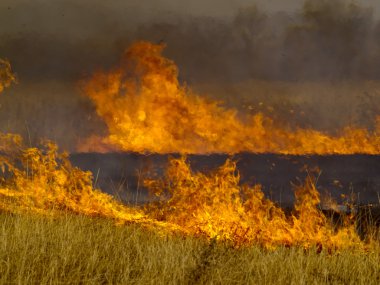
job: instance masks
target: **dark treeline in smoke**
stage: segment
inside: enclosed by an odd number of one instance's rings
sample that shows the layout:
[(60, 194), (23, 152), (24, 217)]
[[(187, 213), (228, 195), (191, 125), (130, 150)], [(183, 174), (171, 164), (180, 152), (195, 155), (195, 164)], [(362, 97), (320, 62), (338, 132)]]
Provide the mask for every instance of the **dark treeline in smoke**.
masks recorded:
[[(205, 82), (221, 80), (241, 81), (246, 79), (285, 80), (376, 79), (380, 79), (380, 22), (373, 17), (372, 9), (346, 0), (307, 0), (301, 8), (293, 13), (277, 12), (268, 13), (256, 6), (242, 7), (236, 11), (232, 17), (216, 17), (173, 15), (165, 19), (146, 20), (139, 24), (122, 19), (121, 15), (115, 15), (114, 19), (104, 16), (107, 10), (100, 12), (94, 6), (91, 13), (84, 13), (80, 21), (81, 26), (76, 30), (53, 34), (41, 31), (30, 31), (12, 34), (1, 34), (0, 54), (10, 59), (18, 71), (26, 77), (58, 78), (77, 79), (91, 72), (98, 67), (105, 67), (115, 62), (122, 51), (132, 42), (137, 39), (167, 43), (166, 55), (178, 63), (181, 73), (181, 78), (188, 82), (198, 81)], [(62, 11), (72, 11), (62, 3)], [(84, 9), (87, 7), (78, 5), (77, 9)], [(72, 27), (72, 22), (67, 22), (68, 28)], [(81, 11), (74, 10), (77, 17)], [(104, 27), (98, 23), (104, 21)]]
[(269, 15), (263, 12), (256, 6), (241, 8), (232, 20), (205, 18), (196, 18), (180, 20), (176, 23), (167, 23), (147, 24), (140, 27), (135, 35), (140, 38), (166, 42), (168, 46), (167, 53), (179, 63), (184, 77), (196, 80), (222, 79), (243, 80), (250, 78), (273, 80), (282, 80), (361, 79), (380, 79), (380, 23), (373, 18), (371, 9), (362, 7), (356, 4), (341, 0), (308, 0), (298, 13), (291, 15), (281, 12)]

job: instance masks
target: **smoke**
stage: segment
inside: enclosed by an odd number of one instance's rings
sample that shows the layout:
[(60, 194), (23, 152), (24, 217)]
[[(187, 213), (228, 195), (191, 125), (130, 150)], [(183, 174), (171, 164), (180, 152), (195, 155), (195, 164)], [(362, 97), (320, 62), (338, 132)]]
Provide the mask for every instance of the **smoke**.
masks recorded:
[(11, 83), (16, 81), (16, 79), (13, 73), (12, 72), (11, 67), (9, 62), (0, 58), (0, 93), (5, 89), (3, 88), (9, 87)]
[[(40, 0), (32, 2), (20, 1), (4, 1), (0, 14), (0, 53), (11, 61), (14, 67), (22, 77), (44, 79), (48, 78), (78, 80), (80, 76), (91, 72), (98, 68), (112, 65), (129, 43), (138, 39), (156, 42), (165, 41), (168, 46), (166, 55), (176, 61), (179, 66), (183, 80), (188, 82), (233, 81), (243, 81), (247, 79), (284, 80), (289, 81), (305, 80), (380, 79), (380, 69), (376, 63), (380, 58), (379, 21), (375, 19), (373, 9), (344, 0), (308, 0), (292, 12), (267, 11), (259, 5), (246, 6), (248, 1), (241, 1), (242, 7), (234, 6), (228, 17), (224, 11), (230, 7), (223, 3), (212, 13), (210, 5), (205, 4), (199, 13), (187, 14), (170, 1), (159, 1), (152, 7), (132, 1), (127, 5), (118, 0), (113, 4), (102, 1), (48, 1)], [(206, 11), (210, 11), (211, 16), (205, 16)]]
[(9, 60), (19, 79), (19, 86), (9, 89), (0, 97), (1, 111), (1, 130), (20, 132), (30, 136), (32, 141), (42, 136), (55, 139), (66, 148), (72, 150), (78, 140), (91, 134), (105, 132), (104, 126), (96, 115), (91, 102), (82, 97), (77, 87), (78, 80), (88, 77), (95, 71), (113, 66), (126, 47), (136, 40), (146, 40), (166, 43), (165, 56), (174, 60), (179, 66), (180, 79), (202, 94), (222, 100), (244, 112), (261, 111), (277, 119), (287, 121), (291, 124), (331, 131), (348, 124), (356, 124), (370, 128), (374, 115), (379, 114), (380, 107), (378, 91), (380, 75), (380, 23), (373, 8), (350, 1), (336, 0), (279, 1), (276, 7), (266, 1), (257, 1), (255, 6), (251, 1), (205, 1), (196, 1), (186, 4), (176, 1), (164, 0), (140, 3), (136, 1), (55, 1), (37, 0), (32, 2), (23, 0), (13, 1), (6, 0), (0, 2), (0, 56)]
[(288, 81), (323, 80), (379, 79), (380, 73), (376, 63), (380, 58), (378, 36), (378, 23), (374, 20), (371, 9), (359, 6), (342, 0), (324, 1), (318, 1), (308, 0), (299, 13), (289, 14), (281, 12), (270, 14), (264, 12), (257, 6), (244, 7), (238, 10), (232, 19), (219, 19), (203, 17), (196, 17), (179, 20), (175, 23), (147, 24), (140, 26), (136, 34), (138, 38), (148, 39), (156, 42), (162, 40), (169, 44), (167, 54), (178, 63), (184, 77), (194, 81), (224, 80), (235, 81), (243, 81), (247, 79), (284, 80)]

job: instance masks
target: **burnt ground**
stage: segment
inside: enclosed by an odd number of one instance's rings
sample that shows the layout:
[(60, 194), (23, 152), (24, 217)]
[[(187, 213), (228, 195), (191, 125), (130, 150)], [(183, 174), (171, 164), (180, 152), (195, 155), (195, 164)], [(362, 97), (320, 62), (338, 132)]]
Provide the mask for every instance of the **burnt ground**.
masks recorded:
[[(232, 156), (215, 154), (211, 155), (189, 155), (188, 159), (193, 170), (200, 171), (209, 171), (223, 164), (226, 159), (231, 157), (237, 161), (237, 167), (241, 177), (241, 183), (251, 184), (260, 183), (266, 196), (276, 202), (283, 207), (289, 207), (294, 203), (293, 184), (300, 184), (307, 174), (306, 169), (312, 172), (317, 166), (320, 171), (317, 186), (323, 196), (330, 195), (338, 202), (342, 201), (341, 194), (356, 196), (356, 204), (379, 204), (380, 194), (380, 156), (365, 155), (297, 156), (269, 154), (263, 154), (242, 153)], [(155, 175), (163, 175), (169, 155), (144, 155), (133, 153), (109, 153), (105, 154), (95, 153), (79, 153), (70, 155), (70, 159), (73, 164), (85, 170), (90, 170), (93, 174), (96, 185), (104, 191), (118, 196), (126, 202), (142, 204), (149, 199), (147, 192), (141, 185), (144, 177)]]

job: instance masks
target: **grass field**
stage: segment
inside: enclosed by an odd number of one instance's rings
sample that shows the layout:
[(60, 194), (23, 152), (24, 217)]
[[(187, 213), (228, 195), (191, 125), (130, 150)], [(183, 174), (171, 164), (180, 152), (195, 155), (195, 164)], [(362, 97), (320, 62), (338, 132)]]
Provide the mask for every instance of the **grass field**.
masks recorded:
[(115, 226), (113, 221), (66, 214), (54, 219), (40, 216), (7, 214), (0, 215), (0, 284), (7, 284), (325, 284), (380, 284), (380, 252), (359, 253), (347, 252), (332, 253), (294, 248), (281, 248), (274, 251), (270, 251), (255, 247), (235, 249), (227, 245), (216, 242), (210, 243), (200, 239), (175, 236), (163, 237), (137, 226)]

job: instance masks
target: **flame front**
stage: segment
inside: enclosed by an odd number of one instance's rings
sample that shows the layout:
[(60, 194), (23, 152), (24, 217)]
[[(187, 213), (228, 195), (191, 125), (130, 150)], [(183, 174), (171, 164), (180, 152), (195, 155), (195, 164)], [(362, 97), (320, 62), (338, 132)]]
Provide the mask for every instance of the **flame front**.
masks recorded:
[(111, 196), (93, 188), (91, 173), (83, 171), (71, 165), (65, 153), (58, 153), (56, 145), (48, 142), (39, 149), (24, 147), (19, 137), (14, 135), (1, 135), (2, 148), (1, 167), (4, 174), (0, 184), (0, 210), (14, 213), (35, 213), (45, 215), (58, 215), (66, 211), (73, 213), (101, 217), (114, 220), (118, 224), (138, 224), (162, 234), (178, 233), (228, 242), (238, 247), (245, 245), (259, 245), (265, 248), (273, 249), (279, 246), (297, 246), (305, 248), (316, 247), (331, 250), (349, 248), (363, 249), (367, 247), (356, 234), (354, 225), (349, 223), (337, 230), (332, 227), (318, 207), (319, 197), (313, 179), (308, 177), (305, 184), (296, 188), (296, 203), (294, 213), (288, 216), (272, 202), (265, 198), (260, 185), (252, 187), (239, 185), (239, 178), (234, 161), (229, 160), (217, 170), (209, 174), (194, 173), (186, 162), (185, 158), (170, 159), (165, 178), (145, 180), (144, 184), (159, 198), (155, 202), (151, 202), (141, 208), (131, 208), (117, 201)]
[(84, 84), (84, 92), (94, 102), (98, 114), (108, 126), (109, 136), (100, 140), (93, 137), (78, 146), (79, 151), (104, 149), (104, 145), (125, 151), (159, 153), (191, 153), (195, 154), (251, 152), (261, 153), (304, 154), (354, 154), (359, 153), (380, 154), (380, 117), (377, 121), (375, 130), (371, 132), (363, 128), (348, 127), (340, 131), (339, 135), (331, 136), (312, 129), (299, 129), (293, 130), (278, 125), (269, 118), (260, 113), (240, 117), (236, 110), (222, 107), (217, 102), (211, 101), (193, 93), (185, 86), (181, 86), (178, 80), (178, 70), (174, 62), (162, 56), (164, 45), (157, 45), (146, 42), (137, 42), (126, 51), (122, 58), (120, 66), (108, 72), (99, 72)]
[[(288, 216), (272, 202), (265, 198), (260, 186), (249, 187), (239, 185), (240, 177), (236, 170), (236, 164), (230, 160), (214, 172), (207, 174), (193, 172), (183, 157), (179, 159), (171, 158), (164, 178), (145, 180), (144, 184), (159, 199), (149, 203), (142, 208), (131, 208), (117, 201), (111, 196), (93, 188), (91, 173), (83, 171), (71, 165), (66, 153), (59, 153), (56, 144), (47, 142), (39, 148), (26, 147), (19, 136), (10, 134), (0, 134), (0, 167), (3, 174), (0, 180), (0, 210), (15, 213), (36, 213), (46, 215), (55, 215), (67, 211), (74, 213), (111, 219), (120, 224), (133, 223), (155, 230), (162, 234), (175, 233), (197, 236), (229, 242), (235, 246), (256, 245), (271, 249), (280, 246), (299, 246), (305, 248), (315, 247), (331, 249), (355, 248), (362, 249), (366, 247), (357, 235), (353, 224), (347, 223), (340, 229), (334, 229), (323, 214), (317, 207), (320, 201), (313, 177), (308, 177), (305, 184), (296, 188), (296, 201), (294, 213)], [(119, 102), (120, 106), (127, 106), (131, 96), (132, 106), (124, 113), (120, 107), (114, 115), (112, 110), (100, 108), (99, 113), (115, 123), (110, 129), (111, 134), (108, 140), (118, 142), (122, 138), (111, 133), (122, 129), (129, 139), (131, 134), (145, 136), (148, 129), (156, 133), (145, 141), (142, 136), (131, 141), (122, 140), (135, 150), (144, 151), (157, 144), (156, 151), (169, 151), (173, 146), (183, 151), (194, 151), (203, 148), (209, 151), (210, 143), (218, 151), (245, 141), (239, 140), (238, 131), (249, 127), (238, 121), (234, 112), (225, 110), (194, 95), (188, 95), (183, 88), (179, 87), (176, 77), (176, 70), (171, 62), (159, 56), (162, 47), (141, 42), (127, 53), (127, 58), (138, 58), (133, 67), (143, 75), (138, 78), (143, 81), (141, 86), (138, 80), (126, 79), (121, 86), (121, 79), (127, 75), (119, 71), (111, 76), (100, 75), (93, 99), (104, 100), (103, 93), (113, 86), (113, 92), (105, 94), (111, 97), (103, 103), (118, 106), (111, 102)], [(225, 132), (237, 139), (230, 144), (225, 145), (215, 132), (224, 132), (230, 126), (236, 127), (233, 132)], [(219, 125), (214, 129), (211, 119), (227, 119), (225, 126)], [(257, 121), (253, 128), (257, 128), (260, 139), (267, 134)], [(156, 110), (164, 101), (175, 110), (173, 116), (166, 107)], [(147, 109), (151, 110), (164, 121), (154, 121)], [(160, 97), (157, 88), (163, 86), (168, 95)], [(174, 131), (183, 123), (188, 134), (184, 131)], [(150, 74), (149, 70), (159, 66), (161, 71)], [(120, 89), (126, 90), (128, 96), (120, 96)], [(203, 114), (210, 120), (203, 124)], [(175, 127), (172, 123), (174, 119), (179, 122)], [(158, 138), (170, 141), (153, 141)], [(4, 87), (10, 83), (1, 83)], [(183, 136), (190, 139), (183, 141)], [(195, 139), (194, 146), (190, 143)], [(162, 130), (162, 125), (168, 128)], [(146, 47), (141, 50), (141, 45)]]
[(327, 248), (337, 248), (354, 247), (362, 245), (353, 225), (348, 225), (335, 231), (322, 212), (317, 208), (320, 201), (319, 195), (312, 177), (307, 178), (304, 185), (297, 186), (295, 191), (296, 199), (295, 211), (290, 217), (286, 216), (282, 209), (269, 200), (265, 198), (260, 185), (252, 187), (244, 186), (239, 186), (240, 177), (236, 170), (236, 165), (233, 161), (229, 160), (212, 174), (193, 173), (183, 157), (179, 159), (171, 159), (164, 179), (152, 180), (145, 181), (146, 186), (156, 195), (162, 198), (161, 201), (147, 205), (145, 210), (156, 219), (179, 225), (191, 233), (232, 242), (236, 245), (247, 244), (258, 244), (267, 248), (274, 248), (278, 246), (301, 246), (307, 248), (311, 246), (319, 246)]
[(160, 231), (171, 232), (181, 230), (178, 226), (167, 223), (162, 223), (151, 218), (139, 209), (130, 208), (117, 201), (111, 196), (93, 188), (92, 181), (92, 173), (83, 171), (76, 167), (72, 166), (66, 153), (59, 153), (56, 144), (47, 141), (39, 148), (32, 148), (24, 146), (20, 137), (16, 135), (0, 135), (1, 149), (0, 165), (3, 175), (0, 184), (0, 210), (15, 213), (35, 213), (50, 216), (60, 215), (63, 211), (90, 216), (96, 216), (115, 220), (117, 224), (134, 223)]

